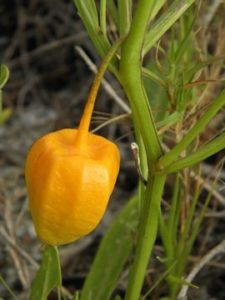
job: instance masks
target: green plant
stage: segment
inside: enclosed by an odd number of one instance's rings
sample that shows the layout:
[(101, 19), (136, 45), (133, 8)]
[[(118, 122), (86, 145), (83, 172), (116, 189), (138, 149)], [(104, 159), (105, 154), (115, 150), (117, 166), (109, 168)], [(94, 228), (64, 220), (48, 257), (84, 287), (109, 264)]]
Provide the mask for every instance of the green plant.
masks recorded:
[[(199, 7), (195, 0), (180, 1), (128, 0), (123, 1), (101, 0), (98, 8), (94, 0), (74, 0), (74, 4), (99, 55), (103, 59), (119, 39), (123, 40), (108, 68), (115, 76), (123, 88), (131, 108), (135, 138), (138, 145), (137, 158), (140, 162), (140, 171), (145, 179), (140, 178), (138, 193), (125, 207), (106, 234), (101, 244), (80, 296), (75, 294), (76, 299), (87, 300), (95, 299), (100, 300), (110, 299), (126, 262), (134, 245), (131, 234), (132, 230), (137, 232), (137, 239), (135, 245), (135, 254), (132, 260), (125, 299), (130, 300), (145, 299), (162, 281), (166, 282), (168, 299), (176, 299), (181, 286), (186, 283), (184, 279), (185, 269), (195, 241), (198, 235), (203, 218), (217, 183), (218, 178), (215, 179), (212, 188), (203, 200), (201, 194), (203, 186), (199, 179), (200, 169), (199, 165), (203, 160), (225, 148), (225, 134), (217, 134), (210, 140), (200, 139), (201, 135), (215, 116), (225, 104), (225, 90), (209, 102), (203, 100), (204, 89), (203, 84), (207, 84), (208, 79), (202, 80), (199, 76), (204, 68), (221, 61), (221, 57), (211, 57), (194, 46), (195, 35), (193, 30)], [(145, 294), (142, 290), (153, 248), (158, 232), (162, 242), (164, 256), (160, 261), (160, 266), (164, 271)], [(171, 200), (167, 211), (163, 210), (161, 203), (167, 179), (172, 177), (174, 181)], [(117, 39), (113, 39), (107, 25), (108, 15), (116, 30)], [(116, 242), (120, 245), (119, 254), (113, 258), (108, 253), (116, 247)], [(172, 142), (167, 141), (169, 129), (172, 131)], [(144, 58), (147, 53), (151, 59), (144, 64)], [(160, 43), (166, 32), (166, 44)], [(60, 284), (56, 279), (50, 287)], [(201, 198), (202, 202), (200, 209), (197, 205)], [(121, 299), (118, 294), (115, 299)], [(104, 284), (102, 278), (107, 280)], [(36, 289), (41, 287), (37, 284)]]
[(11, 114), (11, 110), (9, 108), (3, 109), (2, 89), (3, 89), (7, 82), (9, 77), (9, 70), (6, 65), (1, 64), (0, 67), (0, 124), (6, 123), (4, 122), (9, 118)]

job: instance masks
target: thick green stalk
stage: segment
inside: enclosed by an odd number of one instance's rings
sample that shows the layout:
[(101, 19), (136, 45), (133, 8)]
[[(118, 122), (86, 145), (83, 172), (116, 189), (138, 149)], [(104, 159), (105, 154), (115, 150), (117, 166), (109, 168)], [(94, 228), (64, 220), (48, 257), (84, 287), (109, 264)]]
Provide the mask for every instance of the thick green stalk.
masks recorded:
[(136, 252), (133, 265), (131, 269), (129, 281), (125, 300), (137, 300), (140, 296), (146, 270), (157, 233), (161, 198), (165, 181), (165, 175), (156, 176), (152, 175), (152, 167), (162, 154), (162, 152), (151, 110), (142, 80), (142, 49), (150, 17), (156, 1), (152, 0), (139, 0), (137, 4), (135, 14), (131, 24), (131, 27), (128, 35), (122, 46), (121, 52), (120, 73), (120, 79), (128, 97), (130, 102), (136, 135), (138, 137), (140, 134), (144, 144), (149, 172), (147, 188), (141, 195), (145, 199), (141, 199), (141, 213)]
[(140, 219), (140, 226), (138, 236), (136, 252), (132, 268), (130, 274), (129, 282), (126, 295), (125, 300), (138, 300), (140, 297), (141, 291), (149, 260), (149, 257), (153, 247), (155, 241), (158, 228), (158, 224), (160, 209), (160, 203), (162, 195), (164, 185), (166, 176), (155, 176), (149, 180), (146, 191), (145, 207), (142, 209)]
[(146, 149), (149, 166), (153, 162), (157, 160), (162, 153), (152, 114), (142, 81), (141, 67), (142, 59), (142, 48), (149, 20), (155, 1), (153, 0), (140, 0), (137, 5), (135, 14), (131, 26), (130, 31), (125, 41), (122, 46), (121, 53), (120, 74), (120, 78), (130, 101), (135, 128), (138, 128), (142, 136)]

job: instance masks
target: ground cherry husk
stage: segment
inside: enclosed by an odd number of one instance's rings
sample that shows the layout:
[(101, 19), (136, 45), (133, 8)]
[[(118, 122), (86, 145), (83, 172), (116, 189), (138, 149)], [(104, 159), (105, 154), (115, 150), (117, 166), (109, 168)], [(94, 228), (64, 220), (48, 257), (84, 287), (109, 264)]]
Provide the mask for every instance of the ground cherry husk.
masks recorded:
[(75, 142), (77, 133), (77, 129), (63, 129), (46, 135), (35, 142), (30, 151), (27, 158), (25, 172), (29, 198), (29, 206), (37, 234), (42, 242), (52, 245), (57, 245), (69, 243), (91, 232), (99, 223), (105, 211), (110, 196), (115, 184), (119, 169), (120, 157), (118, 149), (116, 145), (108, 140), (100, 136), (88, 133), (86, 146), (81, 149), (75, 147)]

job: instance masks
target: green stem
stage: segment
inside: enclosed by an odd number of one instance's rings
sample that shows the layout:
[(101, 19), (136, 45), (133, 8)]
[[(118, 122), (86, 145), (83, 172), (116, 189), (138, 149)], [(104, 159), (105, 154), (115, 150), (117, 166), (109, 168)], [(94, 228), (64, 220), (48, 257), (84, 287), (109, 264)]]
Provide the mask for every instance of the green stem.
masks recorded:
[(51, 291), (56, 287), (61, 287), (62, 285), (62, 279), (60, 263), (58, 249), (56, 246), (52, 246), (48, 245), (50, 246), (45, 246), (41, 264), (39, 269), (32, 283), (31, 290), (29, 298), (29, 300), (46, 300)]
[(160, 202), (162, 195), (164, 185), (165, 181), (165, 176), (155, 176), (149, 181), (146, 192), (145, 207), (141, 212), (139, 233), (137, 243), (136, 253), (130, 275), (129, 282), (126, 295), (125, 300), (135, 300), (139, 299), (145, 275), (146, 269), (148, 265), (149, 260), (149, 256), (152, 250), (156, 237), (158, 226), (159, 215), (160, 209)]
[(165, 181), (165, 175), (160, 175), (152, 176), (151, 170), (153, 165), (159, 158), (163, 154), (157, 133), (152, 113), (142, 80), (142, 48), (150, 18), (156, 1), (152, 0), (139, 0), (137, 4), (135, 14), (133, 18), (129, 33), (121, 48), (120, 79), (128, 97), (130, 102), (136, 135), (139, 141), (143, 138), (149, 172), (147, 188), (141, 195), (144, 199), (141, 199), (141, 210), (140, 225), (138, 233), (138, 237), (134, 262), (131, 271), (125, 300), (135, 300), (139, 299), (145, 275), (146, 270), (157, 233), (161, 198)]
[(2, 100), (2, 91), (0, 88), (0, 114), (1, 114), (3, 109)]
[[(18, 300), (17, 296), (15, 295), (13, 291), (12, 291), (7, 283), (4, 279), (0, 273), (0, 282), (5, 289), (7, 290), (11, 297), (9, 298), (11, 299)], [(2, 299), (1, 297), (0, 299)]]
[(148, 159), (149, 166), (152, 166), (152, 162), (156, 161), (161, 156), (162, 152), (155, 126), (150, 106), (142, 82), (141, 65), (142, 61), (141, 57), (142, 47), (150, 17), (155, 1), (153, 0), (140, 0), (137, 5), (135, 14), (131, 26), (130, 31), (127, 38), (123, 44), (121, 49), (120, 78), (130, 101), (135, 128), (138, 128), (143, 138)]

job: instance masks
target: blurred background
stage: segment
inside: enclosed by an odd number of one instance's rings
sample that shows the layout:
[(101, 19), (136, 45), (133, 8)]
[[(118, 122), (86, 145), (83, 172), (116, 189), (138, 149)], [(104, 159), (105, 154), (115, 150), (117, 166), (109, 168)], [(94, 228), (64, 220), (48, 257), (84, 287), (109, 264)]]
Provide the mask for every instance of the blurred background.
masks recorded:
[[(6, 64), (10, 70), (10, 78), (3, 92), (4, 108), (10, 109), (11, 115), (5, 123), (0, 125), (0, 277), (0, 298), (11, 300), (10, 289), (22, 300), (28, 298), (28, 290), (40, 262), (42, 246), (36, 237), (27, 206), (27, 198), (24, 179), (24, 164), (28, 149), (37, 138), (50, 131), (68, 127), (76, 127), (79, 122), (89, 89), (94, 77), (88, 59), (98, 66), (100, 61), (78, 16), (71, 0), (8, 0), (0, 2), (0, 62)], [(121, 154), (121, 170), (116, 187), (103, 221), (93, 233), (77, 242), (60, 248), (64, 286), (71, 291), (79, 290), (82, 286), (102, 236), (116, 214), (137, 188), (138, 177), (129, 144), (134, 140), (129, 114), (126, 109), (126, 100), (120, 87), (111, 74), (106, 74), (108, 85), (100, 90), (92, 120), (92, 129), (98, 129), (98, 133), (109, 138), (118, 144)], [(205, 51), (221, 57), (225, 55), (224, 6), (221, 1), (208, 1), (203, 6), (196, 30), (199, 34), (199, 43)], [(221, 202), (214, 202), (205, 221), (205, 231), (196, 244), (196, 251), (189, 261), (194, 262), (213, 245), (218, 243), (224, 238), (225, 198), (219, 194)], [(225, 299), (225, 262), (212, 261), (198, 277), (198, 283), (201, 287), (200, 291), (192, 299), (205, 300)], [(224, 65), (212, 65), (205, 71), (216, 81), (209, 86), (206, 96), (211, 100), (218, 91), (217, 81), (224, 72)], [(224, 113), (223, 111), (202, 139), (207, 140), (209, 135), (219, 131), (224, 123)], [(128, 267), (120, 280), (117, 292), (123, 296), (128, 274)], [(223, 152), (205, 163), (205, 174), (212, 172), (210, 165), (220, 161)], [(169, 179), (164, 199), (171, 197), (171, 186), (174, 182)], [(161, 255), (160, 241), (157, 241), (153, 256)], [(121, 116), (117, 121), (107, 125), (108, 121), (117, 116)], [(81, 46), (86, 56), (77, 51), (74, 46)], [(222, 171), (221, 180), (223, 187), (225, 175)], [(125, 104), (125, 110), (117, 102)], [(149, 273), (153, 273), (155, 261)], [(167, 37), (161, 43), (166, 45)], [(53, 293), (50, 299), (56, 299)], [(160, 95), (154, 94), (156, 100)]]

